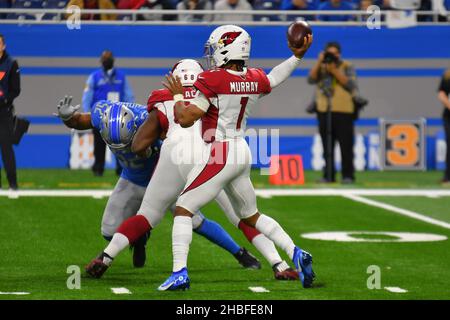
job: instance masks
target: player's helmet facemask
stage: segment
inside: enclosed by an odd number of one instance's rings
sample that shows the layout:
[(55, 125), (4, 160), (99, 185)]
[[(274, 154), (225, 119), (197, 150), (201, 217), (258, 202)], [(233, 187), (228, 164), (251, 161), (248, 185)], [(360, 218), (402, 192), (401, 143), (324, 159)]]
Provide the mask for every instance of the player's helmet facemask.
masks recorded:
[(234, 25), (225, 25), (217, 28), (213, 31), (205, 45), (204, 56), (208, 69), (216, 67), (220, 67), (232, 60), (241, 60), (246, 61), (249, 59), (251, 46), (251, 38), (247, 32), (241, 27)]
[(105, 142), (113, 149), (120, 149), (128, 146), (131, 142), (137, 130), (136, 119), (134, 113), (126, 105), (119, 103), (114, 103), (111, 107), (107, 108), (102, 116), (102, 123), (100, 133)]

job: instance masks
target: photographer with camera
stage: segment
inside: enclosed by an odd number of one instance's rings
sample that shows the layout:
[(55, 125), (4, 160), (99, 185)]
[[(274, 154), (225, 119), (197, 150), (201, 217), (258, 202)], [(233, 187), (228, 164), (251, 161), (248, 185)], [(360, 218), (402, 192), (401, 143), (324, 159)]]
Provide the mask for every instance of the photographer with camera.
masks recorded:
[(330, 42), (320, 54), (317, 62), (310, 71), (307, 83), (316, 85), (317, 88), (313, 105), (308, 110), (317, 112), (319, 127), (324, 153), (325, 162), (324, 175), (320, 182), (327, 183), (335, 182), (334, 147), (337, 139), (340, 145), (342, 160), (342, 184), (351, 184), (355, 181), (353, 160), (354, 128), (354, 123), (360, 106), (355, 109), (355, 102), (359, 103), (359, 98), (355, 94), (357, 90), (356, 74), (354, 68), (350, 62), (341, 59), (341, 48), (339, 43), (335, 42)]

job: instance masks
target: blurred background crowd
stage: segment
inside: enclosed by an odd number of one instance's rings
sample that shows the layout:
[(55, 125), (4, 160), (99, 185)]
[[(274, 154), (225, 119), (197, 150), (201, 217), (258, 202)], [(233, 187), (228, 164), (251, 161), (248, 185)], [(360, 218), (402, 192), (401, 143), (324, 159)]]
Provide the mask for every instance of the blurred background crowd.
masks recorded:
[[(173, 9), (197, 11), (195, 10), (225, 10), (229, 11), (252, 10), (287, 10), (291, 11), (332, 10), (365, 10), (372, 5), (377, 5), (383, 10), (392, 10), (392, 0), (0, 0), (0, 8), (35, 8), (62, 9), (74, 5), (86, 9), (128, 9), (132, 10)], [(357, 17), (351, 14), (345, 15), (329, 15), (307, 14), (303, 13), (298, 15), (255, 15), (229, 14), (201, 15), (203, 14), (160, 14), (139, 14), (137, 20), (168, 20), (191, 21), (265, 21), (295, 20), (301, 18), (308, 20), (329, 21), (349, 21), (368, 18), (365, 16)], [(58, 15), (45, 13), (40, 16), (17, 13), (0, 13), (0, 19), (57, 19)], [(130, 19), (128, 15), (110, 14), (82, 14), (82, 20), (123, 20)], [(419, 5), (418, 10), (429, 11), (433, 9), (433, 0), (415, 0)], [(418, 21), (433, 21), (433, 15), (420, 15)], [(448, 21), (448, 15), (439, 15), (437, 21)], [(450, 0), (443, 0), (446, 10), (450, 10)]]

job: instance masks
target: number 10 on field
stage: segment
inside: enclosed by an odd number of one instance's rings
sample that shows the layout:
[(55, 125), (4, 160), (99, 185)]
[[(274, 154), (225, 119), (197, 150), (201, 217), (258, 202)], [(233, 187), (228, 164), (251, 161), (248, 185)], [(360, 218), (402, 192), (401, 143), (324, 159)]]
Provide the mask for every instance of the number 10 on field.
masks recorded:
[(275, 155), (270, 157), (269, 183), (275, 185), (304, 185), (304, 172), (302, 159), (301, 155)]

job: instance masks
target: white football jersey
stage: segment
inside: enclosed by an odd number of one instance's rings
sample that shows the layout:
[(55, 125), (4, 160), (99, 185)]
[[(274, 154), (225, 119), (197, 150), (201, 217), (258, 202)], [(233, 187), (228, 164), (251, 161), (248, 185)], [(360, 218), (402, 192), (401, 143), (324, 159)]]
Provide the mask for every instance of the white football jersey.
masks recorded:
[[(166, 132), (166, 139), (172, 139), (177, 138), (191, 134), (200, 137), (200, 122), (196, 121), (193, 126), (186, 128), (181, 127), (177, 122), (175, 117), (174, 108), (175, 103), (172, 94), (166, 89), (153, 91), (148, 101), (149, 112), (152, 108), (156, 108), (159, 111), (158, 116), (162, 129)], [(199, 91), (193, 88), (187, 88), (184, 93), (184, 99), (188, 101), (196, 97)]]
[(202, 118), (202, 124), (201, 129), (203, 138), (205, 142), (221, 141), (238, 137), (244, 137), (248, 117), (253, 107), (262, 95), (270, 93), (271, 89), (270, 82), (265, 73), (262, 69), (248, 68), (241, 72), (232, 71), (221, 68), (205, 71), (199, 75), (194, 85), (202, 94), (201, 98), (205, 98), (209, 101), (209, 106), (204, 108), (205, 114)]

